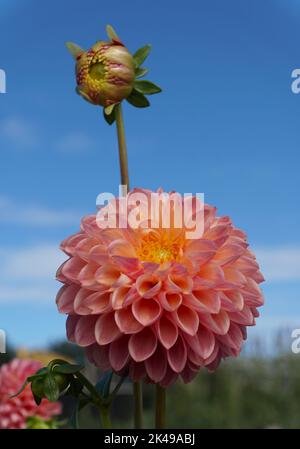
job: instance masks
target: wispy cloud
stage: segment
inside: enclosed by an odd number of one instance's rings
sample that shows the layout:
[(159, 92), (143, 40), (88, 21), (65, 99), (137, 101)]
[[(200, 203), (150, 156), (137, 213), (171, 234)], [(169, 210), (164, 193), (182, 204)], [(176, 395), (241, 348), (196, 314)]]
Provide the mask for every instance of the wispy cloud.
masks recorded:
[(55, 226), (70, 225), (79, 221), (81, 213), (73, 211), (64, 211), (56, 210), (39, 205), (31, 204), (20, 204), (5, 196), (0, 196), (0, 223), (17, 224), (29, 226)]
[(291, 281), (300, 280), (300, 246), (295, 246), (291, 247), (287, 246), (280, 247), (258, 248), (255, 251), (258, 261), (261, 265), (261, 269), (267, 281)]
[(26, 303), (37, 302), (46, 304), (53, 302), (59, 286), (55, 280), (55, 274), (58, 267), (62, 262), (66, 260), (67, 256), (62, 253), (56, 245), (47, 243), (22, 249), (10, 248), (0, 249), (1, 260), (0, 277), (0, 303)]
[(80, 153), (85, 152), (89, 150), (94, 146), (94, 142), (90, 137), (83, 133), (79, 132), (72, 132), (60, 138), (57, 143), (56, 147), (59, 151), (67, 153)]
[(16, 148), (20, 150), (25, 149), (32, 148), (36, 147), (39, 141), (37, 128), (34, 124), (22, 118), (18, 117), (9, 117), (4, 119), (0, 123), (0, 133), (8, 143), (13, 144)]

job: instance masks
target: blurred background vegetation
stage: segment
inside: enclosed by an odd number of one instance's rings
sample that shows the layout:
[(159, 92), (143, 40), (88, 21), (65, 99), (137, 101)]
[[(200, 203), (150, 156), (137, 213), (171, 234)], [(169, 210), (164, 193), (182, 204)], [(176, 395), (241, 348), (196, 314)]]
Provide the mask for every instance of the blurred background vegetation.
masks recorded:
[[(273, 341), (273, 346), (277, 355), (267, 354), (261, 348), (265, 348), (260, 339), (252, 340), (251, 346), (247, 343), (246, 349), (239, 358), (225, 360), (215, 373), (210, 373), (203, 369), (192, 383), (185, 385), (180, 382), (168, 389), (167, 399), (168, 419), (168, 427), (173, 428), (300, 428), (300, 355), (293, 354), (285, 344), (284, 333), (280, 332)], [(112, 416), (115, 428), (132, 428), (132, 390), (130, 382), (126, 381), (123, 385), (112, 409)], [(60, 354), (68, 359), (86, 363), (86, 375), (95, 383), (101, 375), (97, 369), (85, 362), (83, 350), (74, 345), (64, 342), (55, 344), (50, 347), (48, 351)], [(144, 392), (145, 426), (149, 428), (153, 427), (153, 400), (154, 386), (145, 384)], [(87, 428), (99, 428), (98, 411), (90, 408), (84, 410), (80, 416), (80, 427)], [(64, 416), (69, 417), (74, 406), (72, 399), (63, 398)], [(0, 364), (6, 362), (16, 355), (16, 351), (9, 347), (8, 354), (0, 356)]]

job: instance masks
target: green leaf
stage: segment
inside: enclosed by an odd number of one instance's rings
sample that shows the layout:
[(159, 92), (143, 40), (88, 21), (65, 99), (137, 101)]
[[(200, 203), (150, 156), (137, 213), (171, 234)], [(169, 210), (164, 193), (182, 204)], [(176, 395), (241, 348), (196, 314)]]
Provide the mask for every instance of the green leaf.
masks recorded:
[(44, 381), (44, 391), (45, 395), (50, 402), (55, 402), (58, 400), (60, 392), (59, 393), (59, 388), (54, 377), (50, 372), (46, 377)]
[(149, 69), (140, 67), (135, 70), (135, 74), (136, 78), (140, 78), (144, 76), (148, 73), (148, 70)]
[(136, 68), (140, 67), (141, 65), (145, 60), (149, 54), (152, 48), (150, 44), (148, 44), (138, 50), (136, 52), (133, 56)]
[(66, 44), (67, 48), (72, 56), (73, 56), (75, 60), (83, 53), (84, 53), (84, 50), (79, 46), (78, 45), (71, 42), (67, 42)]
[(95, 387), (96, 389), (100, 394), (102, 398), (105, 398), (109, 396), (111, 381), (112, 381), (113, 373), (114, 372), (110, 371), (106, 373), (105, 373)]
[(108, 24), (106, 27), (106, 31), (107, 35), (112, 41), (116, 41), (121, 42), (119, 37), (118, 36), (116, 32), (112, 26)]
[(150, 103), (146, 97), (142, 94), (134, 89), (130, 95), (127, 99), (127, 101), (131, 104), (136, 107), (141, 108), (149, 107), (150, 105)]
[(150, 95), (158, 93), (159, 93), (163, 90), (160, 87), (149, 81), (145, 80), (137, 80), (136, 82), (135, 80), (134, 86), (135, 90), (145, 95)]
[(66, 363), (65, 364), (57, 365), (53, 368), (53, 372), (63, 374), (74, 374), (83, 369), (84, 367), (83, 365), (79, 365)]
[(36, 405), (39, 406), (41, 404), (42, 400), (42, 398), (38, 396), (32, 391), (32, 394), (34, 398)]
[[(114, 106), (116, 105), (112, 105), (113, 107), (112, 109), (108, 109), (112, 106), (106, 107), (108, 108), (103, 108), (103, 115), (106, 121), (109, 125), (112, 125), (114, 123), (115, 119), (115, 111)], [(108, 110), (108, 112), (111, 111), (110, 113), (107, 113), (107, 110)]]

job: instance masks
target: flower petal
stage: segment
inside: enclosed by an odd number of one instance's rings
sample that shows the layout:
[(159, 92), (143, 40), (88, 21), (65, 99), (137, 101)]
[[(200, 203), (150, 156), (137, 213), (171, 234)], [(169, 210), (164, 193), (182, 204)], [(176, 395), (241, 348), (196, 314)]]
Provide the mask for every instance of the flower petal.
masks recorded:
[(159, 383), (165, 376), (167, 371), (167, 357), (165, 352), (159, 344), (154, 354), (149, 358), (145, 361), (145, 365), (147, 373), (147, 374), (151, 380), (155, 383)]
[(179, 335), (177, 340), (174, 346), (167, 351), (167, 356), (169, 365), (174, 372), (179, 373), (183, 370), (186, 364), (187, 360), (187, 351), (186, 346), (181, 336)]
[(111, 343), (109, 349), (109, 358), (111, 366), (117, 372), (121, 370), (125, 367), (129, 360), (129, 354), (128, 345), (129, 337), (130, 336), (125, 336), (125, 335)]
[(129, 342), (129, 352), (134, 361), (139, 362), (143, 361), (147, 359), (152, 356), (156, 349), (157, 345), (157, 339), (151, 328), (147, 327), (137, 334), (131, 335)]
[(99, 345), (105, 345), (117, 339), (121, 334), (121, 333), (115, 321), (114, 312), (110, 312), (103, 315), (99, 317), (96, 323), (95, 328), (95, 336), (96, 340)]
[(183, 305), (182, 305), (174, 312), (171, 315), (174, 320), (178, 326), (179, 327), (185, 332), (190, 335), (195, 335), (197, 332), (199, 324), (199, 318), (197, 312), (196, 312), (190, 308)]
[(159, 317), (161, 313), (161, 308), (159, 304), (155, 299), (151, 299), (141, 298), (133, 303), (132, 307), (132, 311), (135, 318), (144, 326), (148, 326), (155, 322)]
[(138, 332), (142, 330), (143, 329), (143, 325), (138, 321), (137, 321), (132, 312), (132, 309), (129, 305), (129, 307), (118, 310), (115, 313), (115, 320), (121, 332), (125, 334), (133, 334)]

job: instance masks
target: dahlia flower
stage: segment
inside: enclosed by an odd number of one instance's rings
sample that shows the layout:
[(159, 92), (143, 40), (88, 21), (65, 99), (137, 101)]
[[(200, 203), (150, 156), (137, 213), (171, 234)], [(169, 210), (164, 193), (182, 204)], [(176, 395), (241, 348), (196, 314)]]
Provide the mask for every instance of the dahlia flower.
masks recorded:
[(26, 428), (26, 420), (32, 417), (38, 417), (47, 420), (52, 417), (61, 413), (61, 406), (59, 402), (51, 403), (44, 398), (38, 407), (34, 399), (29, 385), (16, 397), (10, 397), (19, 391), (28, 376), (34, 375), (36, 371), (42, 368), (42, 365), (37, 361), (21, 359), (14, 359), (9, 363), (2, 365), (0, 369), (0, 429), (22, 429)]
[[(258, 285), (264, 280), (254, 255), (249, 248), (245, 233), (234, 226), (230, 218), (226, 216), (218, 217), (215, 207), (202, 203), (203, 223), (201, 234), (196, 238), (187, 238), (187, 225), (177, 228), (171, 219), (169, 227), (162, 226), (165, 211), (161, 207), (155, 221), (142, 220), (139, 226), (133, 226), (130, 220), (130, 212), (117, 208), (118, 227), (104, 229), (97, 214), (82, 218), (80, 231), (62, 242), (61, 249), (70, 257), (58, 270), (57, 279), (64, 284), (57, 296), (57, 304), (60, 312), (67, 314), (67, 335), (69, 340), (85, 348), (89, 360), (103, 370), (111, 370), (121, 375), (127, 374), (135, 381), (142, 379), (165, 387), (173, 383), (180, 375), (185, 383), (190, 382), (202, 367), (215, 371), (222, 358), (239, 355), (246, 336), (246, 327), (254, 325), (259, 314), (257, 308), (263, 304), (263, 295)], [(141, 193), (150, 199), (151, 191), (135, 189), (126, 196), (128, 201), (133, 194)], [(108, 215), (109, 205), (100, 210), (100, 219)], [(172, 207), (176, 193), (166, 194)], [(193, 204), (191, 217), (198, 218)], [(145, 208), (141, 212), (142, 219)]]

